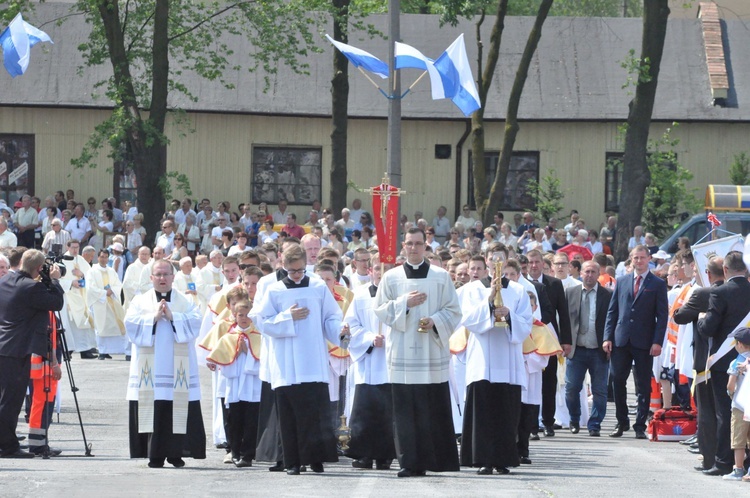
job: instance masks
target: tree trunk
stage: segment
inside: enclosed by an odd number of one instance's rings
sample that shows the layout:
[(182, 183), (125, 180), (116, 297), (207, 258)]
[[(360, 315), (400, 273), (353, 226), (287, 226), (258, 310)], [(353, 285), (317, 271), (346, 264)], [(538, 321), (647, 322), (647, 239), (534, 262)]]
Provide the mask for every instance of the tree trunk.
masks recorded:
[(472, 127), (471, 131), (472, 167), (474, 182), (474, 193), (475, 205), (481, 219), (485, 217), (488, 187), (485, 164), (484, 110), (487, 98), (487, 94), (492, 82), (498, 59), (504, 25), (504, 20), (507, 14), (508, 0), (501, 0), (498, 4), (495, 23), (492, 30), (486, 65), (483, 70), (481, 28), (485, 17), (483, 11), (476, 25), (476, 38), (478, 51), (477, 60), (477, 73), (480, 78), (478, 82), (478, 91), (481, 107), (471, 117)]
[[(345, 56), (337, 50), (333, 50), (333, 77), (331, 86), (332, 100), (332, 122), (331, 143), (332, 147), (331, 160), (330, 187), (330, 197), (329, 206), (337, 218), (342, 209), (347, 206), (347, 144), (349, 84), (348, 79), (348, 62)], [(349, 0), (333, 0), (334, 10), (334, 21), (333, 38), (344, 43), (348, 41), (347, 31)]]
[(665, 38), (669, 13), (668, 0), (653, 0), (644, 3), (642, 47), (640, 58), (643, 66), (643, 61), (649, 61), (650, 66), (646, 75), (639, 75), (634, 98), (629, 104), (628, 124), (625, 140), (625, 149), (623, 161), (623, 182), (620, 196), (615, 255), (618, 262), (628, 257), (628, 241), (634, 227), (641, 223), (645, 191), (650, 182), (650, 177), (647, 161), (647, 151), (649, 132)]
[(163, 194), (159, 184), (166, 172), (166, 145), (163, 133), (166, 119), (169, 68), (168, 53), (168, 26), (169, 4), (168, 0), (157, 0), (155, 9), (154, 24), (151, 107), (147, 124), (141, 115), (129, 67), (130, 62), (125, 44), (117, 0), (106, 0), (99, 3), (99, 11), (105, 31), (114, 77), (118, 90), (119, 101), (116, 106), (121, 108), (127, 123), (126, 138), (132, 155), (137, 181), (138, 210), (144, 214), (144, 224), (150, 242), (159, 230), (160, 219), (165, 207)]
[(521, 58), (511, 91), (508, 104), (503, 144), (497, 168), (495, 179), (491, 189), (486, 209), (482, 217), (484, 226), (492, 224), (494, 214), (504, 202), (504, 190), (516, 137), (519, 130), (519, 125), (517, 119), (519, 104), (528, 74), (528, 70), (542, 34), (542, 28), (554, 0), (543, 0), (539, 7), (533, 28), (530, 33), (523, 53)]

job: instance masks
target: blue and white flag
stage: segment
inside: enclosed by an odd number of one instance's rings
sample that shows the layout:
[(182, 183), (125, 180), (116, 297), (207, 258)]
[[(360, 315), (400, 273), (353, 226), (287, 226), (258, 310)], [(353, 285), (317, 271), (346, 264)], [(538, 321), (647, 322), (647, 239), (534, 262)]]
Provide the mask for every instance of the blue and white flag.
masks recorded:
[(395, 41), (395, 69), (412, 68), (427, 70), (429, 66), (433, 64), (434, 60), (425, 56), (417, 49), (409, 45)]
[(0, 44), (3, 50), (4, 66), (11, 76), (14, 77), (24, 74), (29, 64), (31, 47), (40, 42), (52, 42), (49, 36), (44, 32), (24, 21), (20, 12), (11, 22), (5, 30), (0, 35)]
[[(441, 78), (443, 97), (436, 98), (450, 98), (453, 102), (467, 117), (481, 107), (480, 101), (466, 52), (463, 35), (462, 33), (433, 64)], [(436, 99), (435, 87), (433, 83), (433, 99)]]
[(365, 51), (344, 43), (336, 41), (326, 34), (326, 38), (356, 67), (361, 67), (385, 79), (389, 77), (389, 68), (387, 64), (371, 54)]

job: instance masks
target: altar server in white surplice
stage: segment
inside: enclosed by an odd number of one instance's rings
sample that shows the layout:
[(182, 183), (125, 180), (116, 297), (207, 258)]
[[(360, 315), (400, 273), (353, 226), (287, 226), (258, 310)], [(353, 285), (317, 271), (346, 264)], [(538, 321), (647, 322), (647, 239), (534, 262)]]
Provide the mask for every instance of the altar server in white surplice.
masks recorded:
[[(352, 371), (355, 387), (353, 407), (349, 423), (351, 434), (347, 456), (354, 458), (352, 466), (356, 468), (372, 468), (373, 460), (378, 470), (387, 470), (396, 456), (393, 435), (392, 398), (391, 385), (388, 378), (385, 347), (387, 337), (390, 333), (390, 328), (380, 322), (374, 312), (375, 297), (381, 278), (381, 268), (379, 257), (376, 253), (371, 258), (368, 271), (370, 282), (359, 286), (355, 291), (353, 299), (346, 314), (345, 321), (349, 326), (351, 334), (351, 341), (348, 349), (354, 364)], [(385, 265), (389, 270), (393, 265)]]
[(75, 239), (68, 241), (66, 256), (74, 259), (64, 259), (62, 263), (66, 269), (66, 274), (58, 281), (65, 292), (65, 305), (61, 313), (62, 322), (64, 327), (69, 349), (81, 353), (81, 358), (95, 358), (94, 352), (97, 345), (93, 324), (93, 319), (86, 303), (86, 296), (85, 289), (86, 283), (85, 276), (91, 268), (84, 258), (79, 253), (81, 243)]
[(129, 347), (129, 342), (125, 333), (124, 321), (125, 313), (120, 300), (122, 285), (115, 271), (108, 266), (109, 254), (106, 249), (100, 249), (97, 258), (97, 262), (86, 275), (87, 284), (86, 289), (86, 301), (91, 311), (93, 317), (100, 360), (111, 358), (110, 354), (130, 354)]
[(331, 422), (328, 391), (329, 369), (326, 339), (336, 345), (340, 343), (342, 312), (323, 280), (305, 276), (306, 258), (305, 251), (298, 246), (292, 246), (283, 252), (283, 264), (288, 276), (265, 287), (259, 309), (253, 308), (252, 317), (268, 344), (268, 365), (271, 387), (275, 390), (283, 451), (284, 464), (289, 475), (299, 475), (301, 465), (309, 465), (314, 472), (323, 472), (323, 462), (337, 462), (336, 443)]
[(164, 460), (176, 467), (184, 466), (183, 456), (200, 459), (205, 459), (206, 438), (200, 405), (200, 384), (194, 342), (199, 333), (200, 317), (197, 307), (187, 297), (172, 289), (175, 268), (168, 261), (157, 261), (152, 266), (152, 289), (134, 298), (127, 312), (125, 322), (127, 334), (134, 346), (127, 395), (130, 405), (130, 458), (149, 458), (149, 467), (159, 468), (164, 466)]

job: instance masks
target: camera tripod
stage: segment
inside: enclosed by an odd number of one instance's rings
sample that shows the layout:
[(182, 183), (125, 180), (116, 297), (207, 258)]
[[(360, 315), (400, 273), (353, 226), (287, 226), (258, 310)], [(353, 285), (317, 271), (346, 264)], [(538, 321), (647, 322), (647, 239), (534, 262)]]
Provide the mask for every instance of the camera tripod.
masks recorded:
[[(66, 367), (67, 376), (73, 397), (84, 444), (84, 457), (93, 457), (92, 450), (92, 444), (87, 442), (83, 421), (77, 397), (77, 393), (79, 389), (76, 385), (72, 369), (70, 363), (71, 358), (69, 352), (66, 339), (59, 312), (54, 312), (51, 316), (55, 319), (50, 321), (50, 327), (55, 327), (55, 330), (51, 330), (48, 339), (48, 354), (44, 362), (47, 371), (51, 373), (51, 367), (50, 362), (53, 352), (52, 333), (57, 333), (57, 349), (61, 351), (61, 355)], [(45, 374), (43, 378), (45, 397), (45, 405), (42, 413), (44, 429), (45, 448), (41, 455), (45, 459), (49, 459), (51, 454), (48, 437), (49, 426), (51, 422), (52, 414), (52, 410), (48, 410), (50, 400), (49, 398), (51, 390), (51, 375)], [(79, 455), (63, 455), (70, 457)]]

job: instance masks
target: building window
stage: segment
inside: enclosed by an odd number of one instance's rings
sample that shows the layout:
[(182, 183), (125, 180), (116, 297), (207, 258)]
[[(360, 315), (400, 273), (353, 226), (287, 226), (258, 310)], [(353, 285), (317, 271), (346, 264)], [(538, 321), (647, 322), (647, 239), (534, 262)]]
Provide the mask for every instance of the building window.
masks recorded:
[(255, 146), (252, 152), (252, 187), (253, 197), (252, 202), (256, 204), (263, 202), (275, 204), (282, 200), (286, 200), (291, 205), (311, 205), (314, 199), (321, 199), (322, 157), (322, 148)]
[(604, 208), (605, 212), (619, 212), (619, 200), (622, 183), (622, 179), (623, 165), (622, 161), (624, 153), (620, 152), (607, 152), (606, 157), (605, 186), (605, 204)]
[[(605, 212), (619, 212), (619, 201), (623, 178), (623, 164), (624, 152), (607, 152), (605, 158), (606, 169), (605, 174), (605, 204), (604, 208)], [(676, 168), (676, 154), (674, 157), (675, 161), (670, 160), (667, 156), (663, 155), (660, 166), (668, 168), (674, 171)], [(648, 152), (647, 156), (650, 162), (652, 159), (652, 154)]]
[(114, 196), (121, 204), (126, 201), (130, 202), (132, 206), (137, 206), (137, 183), (135, 167), (129, 145), (124, 142), (121, 146), (114, 164), (113, 190)]
[(0, 134), (0, 197), (7, 205), (11, 206), (25, 195), (34, 195), (34, 165), (35, 135)]
[[(506, 183), (504, 189), (504, 200), (499, 209), (511, 211), (523, 211), (536, 209), (535, 201), (528, 188), (528, 180), (533, 179), (538, 181), (539, 175), (539, 153), (534, 151), (514, 151), (512, 155)], [(485, 168), (488, 187), (487, 192), (488, 197), (496, 173), (500, 154), (500, 151), (485, 151)], [(468, 203), (471, 209), (475, 211), (474, 186), (472, 152), (469, 152), (468, 189)]]

